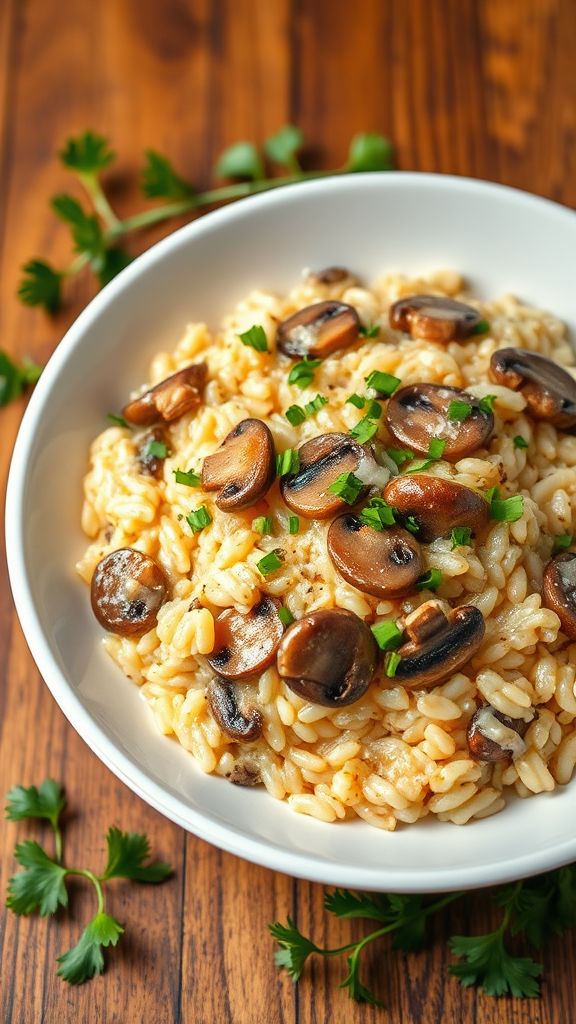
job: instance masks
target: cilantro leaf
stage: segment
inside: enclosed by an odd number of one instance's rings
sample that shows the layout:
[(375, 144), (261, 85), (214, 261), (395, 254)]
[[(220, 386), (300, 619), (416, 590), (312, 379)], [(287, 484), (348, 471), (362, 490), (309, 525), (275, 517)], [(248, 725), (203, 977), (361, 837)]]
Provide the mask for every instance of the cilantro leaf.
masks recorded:
[(379, 894), (358, 893), (345, 889), (336, 888), (333, 892), (324, 892), (324, 906), (327, 911), (340, 918), (357, 919), (370, 919), (385, 922), (389, 920), (386, 903), (386, 897)]
[(227, 148), (219, 157), (215, 166), (215, 174), (221, 177), (240, 178), (256, 181), (264, 179), (264, 168), (261, 156), (253, 143), (246, 141), (240, 141)]
[(320, 952), (319, 948), (302, 934), (296, 926), (290, 916), (287, 916), (287, 926), (277, 922), (268, 925), (270, 933), (282, 948), (275, 953), (275, 961), (278, 967), (286, 971), (295, 982), (299, 979), (307, 959), (312, 953)]
[(299, 170), (299, 165), (297, 154), (304, 144), (304, 138), (300, 129), (293, 125), (289, 124), (281, 128), (277, 133), (265, 140), (263, 147), (265, 154), (270, 159), (295, 171)]
[(33, 786), (28, 787), (20, 786), (14, 786), (7, 794), (6, 816), (9, 820), (14, 821), (29, 819), (46, 819), (50, 821), (54, 829), (57, 827), (59, 817), (65, 806), (66, 801), (63, 790), (59, 783), (51, 779), (46, 779), (39, 787)]
[(92, 259), (101, 256), (104, 250), (104, 240), (102, 228), (97, 217), (87, 213), (75, 198), (66, 194), (55, 196), (52, 200), (52, 206), (58, 217), (70, 226), (76, 252), (87, 252)]
[(20, 367), (6, 353), (0, 350), (0, 408), (19, 398), (27, 386), (36, 383), (42, 371), (41, 367), (25, 357)]
[(54, 313), (59, 310), (61, 303), (61, 288), (62, 274), (51, 267), (47, 262), (37, 259), (33, 259), (24, 264), (22, 268), (24, 275), (19, 285), (17, 294), (21, 301), (27, 306), (40, 306), (50, 313)]
[(149, 858), (150, 852), (149, 840), (145, 834), (123, 832), (115, 826), (111, 826), (106, 836), (108, 851), (108, 858), (106, 867), (102, 876), (102, 881), (114, 877), (120, 877), (129, 878), (136, 881), (157, 883), (162, 881), (171, 874), (172, 869), (169, 864), (162, 862), (143, 863)]
[(141, 176), (141, 187), (144, 195), (150, 198), (163, 198), (175, 200), (192, 199), (195, 194), (194, 186), (177, 174), (170, 161), (164, 156), (149, 148), (145, 154), (146, 161)]
[(100, 912), (93, 918), (83, 932), (78, 943), (72, 948), (57, 958), (60, 966), (56, 974), (72, 984), (81, 984), (104, 970), (104, 960), (101, 947), (115, 946), (124, 930), (122, 925), (116, 920), (105, 912)]
[[(67, 870), (51, 859), (37, 842), (28, 840), (16, 846), (15, 855), (18, 862), (25, 870), (17, 873), (9, 879), (8, 888), (7, 907), (19, 915), (27, 915), (37, 910), (43, 916), (54, 913), (59, 905), (67, 906), (68, 897), (64, 881)], [(46, 815), (33, 815), (37, 817)]]
[(60, 160), (65, 166), (82, 174), (95, 174), (105, 169), (113, 160), (115, 155), (109, 147), (108, 139), (90, 131), (86, 131), (78, 137), (72, 137), (67, 140), (64, 147), (59, 154)]
[(349, 172), (380, 171), (390, 170), (394, 168), (393, 149), (391, 142), (379, 133), (370, 132), (357, 134), (351, 141), (346, 168)]
[(106, 285), (132, 262), (132, 256), (120, 247), (106, 248), (97, 260), (93, 261), (93, 268), (97, 274), (101, 288)]
[(457, 977), (463, 986), (480, 985), (488, 995), (499, 996), (509, 993), (517, 997), (535, 997), (539, 995), (540, 988), (537, 979), (542, 973), (543, 967), (528, 957), (514, 957), (509, 953), (504, 944), (503, 932), (501, 928), (494, 932), (478, 936), (455, 936), (450, 939), (450, 948), (455, 955), (462, 958), (461, 962), (448, 965), (450, 973)]

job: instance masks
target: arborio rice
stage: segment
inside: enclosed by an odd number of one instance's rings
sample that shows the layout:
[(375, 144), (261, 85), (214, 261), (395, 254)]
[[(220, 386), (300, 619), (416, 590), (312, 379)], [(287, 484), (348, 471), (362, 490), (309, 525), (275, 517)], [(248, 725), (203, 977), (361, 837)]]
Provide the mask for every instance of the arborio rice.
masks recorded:
[[(92, 442), (81, 524), (91, 543), (76, 569), (88, 584), (101, 558), (127, 547), (152, 557), (167, 577), (168, 591), (154, 625), (140, 636), (108, 632), (103, 645), (125, 674), (139, 686), (160, 730), (183, 744), (203, 771), (244, 783), (262, 782), (272, 797), (287, 800), (292, 809), (327, 822), (357, 817), (387, 831), (430, 815), (461, 825), (503, 809), (507, 791), (525, 798), (570, 782), (576, 761), (576, 646), (562, 631), (558, 614), (542, 600), (543, 573), (557, 543), (569, 547), (576, 511), (576, 437), (529, 413), (525, 394), (492, 381), (487, 374), (494, 351), (511, 346), (542, 354), (576, 373), (563, 324), (551, 314), (523, 305), (511, 296), (484, 303), (469, 295), (459, 274), (444, 271), (419, 280), (388, 274), (366, 289), (349, 274), (307, 274), (286, 297), (254, 290), (212, 334), (204, 323), (191, 323), (173, 352), (158, 352), (150, 367), (148, 388), (196, 361), (208, 364), (202, 405), (163, 426), (163, 439), (147, 455), (156, 456), (155, 477), (142, 455), (142, 432), (114, 424)], [(413, 588), (406, 597), (386, 600), (364, 592), (341, 577), (327, 551), (329, 520), (299, 518), (298, 533), (289, 532), (289, 513), (276, 481), (255, 505), (240, 511), (223, 511), (215, 504), (216, 493), (176, 481), (175, 470), (199, 472), (238, 422), (252, 417), (268, 424), (278, 454), (328, 432), (348, 433), (367, 412), (346, 400), (353, 394), (370, 398), (365, 379), (375, 370), (394, 375), (405, 385), (426, 382), (465, 389), (476, 398), (494, 395), (494, 430), (486, 446), (457, 461), (434, 460), (425, 472), (483, 493), (500, 486), (500, 498), (523, 495), (522, 517), (511, 522), (491, 520), (464, 544), (447, 535), (421, 545), (422, 574), (438, 569), (442, 579), (437, 590)], [(280, 678), (275, 661), (257, 677), (232, 684), (242, 708), (259, 708), (261, 731), (252, 742), (238, 742), (222, 729), (205, 694), (215, 674), (207, 660), (215, 645), (215, 618), (226, 608), (245, 614), (265, 595), (273, 595), (296, 621), (311, 612), (335, 608), (348, 610), (370, 625), (389, 619), (402, 628), (408, 614), (426, 602), (438, 599), (440, 608), (475, 606), (485, 618), (485, 635), (473, 658), (431, 687), (401, 685), (382, 656), (370, 686), (358, 700), (345, 706), (324, 706), (300, 696)], [(277, 324), (305, 306), (331, 298), (353, 306), (367, 331), (355, 343), (323, 359), (305, 388), (287, 382), (294, 360), (276, 350)], [(395, 300), (420, 293), (454, 297), (480, 310), (485, 329), (464, 340), (438, 343), (389, 328), (388, 309)], [(474, 759), (466, 732), (475, 710), (485, 704), (507, 720), (508, 754), (498, 761)], [(403, 447), (388, 433), (384, 414), (376, 435), (385, 476), (399, 471), (382, 449)], [(287, 408), (312, 402), (318, 394), (328, 399), (294, 427), (285, 416)], [(269, 352), (259, 351), (238, 337), (257, 324), (264, 329)], [(211, 521), (194, 533), (186, 517), (203, 506)], [(265, 576), (256, 565), (271, 551), (279, 552), (279, 567)], [(273, 533), (260, 533), (264, 516)]]

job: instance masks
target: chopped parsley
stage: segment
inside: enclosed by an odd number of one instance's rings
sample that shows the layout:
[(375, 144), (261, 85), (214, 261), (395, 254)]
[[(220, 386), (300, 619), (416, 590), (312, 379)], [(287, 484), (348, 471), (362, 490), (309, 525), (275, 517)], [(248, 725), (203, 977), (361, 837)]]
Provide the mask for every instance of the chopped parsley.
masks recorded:
[(354, 406), (358, 409), (363, 409), (367, 401), (367, 399), (357, 393), (352, 393), (346, 400), (346, 404), (350, 404)]
[(112, 413), (108, 413), (107, 418), (111, 423), (117, 426), (124, 428), (129, 428), (129, 425), (125, 418), (121, 416)]
[(563, 550), (570, 548), (573, 542), (573, 535), (569, 534), (562, 534), (564, 535), (559, 535), (554, 538), (554, 545), (553, 550), (555, 554)]
[(289, 474), (293, 474), (297, 473), (299, 469), (300, 459), (298, 451), (294, 449), (286, 449), (285, 451), (276, 455), (276, 472), (278, 477), (282, 477)]
[(353, 505), (358, 499), (360, 494), (365, 486), (363, 482), (356, 477), (353, 472), (349, 472), (338, 475), (337, 479), (326, 489), (331, 493), (335, 494), (348, 504)]
[(389, 448), (386, 450), (389, 457), (394, 461), (398, 468), (401, 468), (405, 462), (410, 461), (414, 458), (414, 452), (409, 450), (401, 449)]
[(399, 629), (393, 620), (384, 620), (370, 627), (373, 634), (380, 649), (384, 651), (389, 651), (394, 650), (401, 645), (403, 636), (403, 630)]
[(401, 380), (394, 376), (385, 372), (374, 370), (365, 379), (367, 386), (374, 389), (380, 397), (388, 397), (392, 396), (401, 384)]
[(370, 440), (377, 432), (379, 427), (378, 419), (368, 413), (361, 419), (357, 423), (349, 432), (351, 437), (353, 437), (359, 444), (363, 444)]
[(252, 522), (252, 529), (262, 535), (268, 535), (272, 534), (273, 530), (272, 518), (269, 516), (258, 516)]
[(492, 413), (494, 408), (495, 403), (497, 399), (497, 396), (490, 394), (485, 396), (479, 400), (479, 407), (483, 412), (488, 413)]
[(489, 489), (486, 496), (490, 504), (490, 518), (495, 521), (511, 523), (517, 521), (522, 518), (524, 511), (524, 499), (522, 495), (515, 495), (504, 499), (500, 499), (499, 494), (499, 487)]
[(173, 471), (176, 483), (191, 487), (201, 487), (201, 476), (193, 470), (185, 471), (178, 469)]
[(529, 446), (527, 441), (520, 435), (516, 435), (513, 439), (514, 449), (527, 449)]
[(453, 421), (463, 421), (469, 417), (472, 413), (472, 406), (470, 403), (460, 400), (454, 400), (449, 403), (447, 411), (447, 419)]
[(395, 524), (395, 518), (393, 509), (387, 504), (385, 500), (379, 497), (373, 497), (359, 514), (359, 518), (362, 523), (378, 531), (382, 530), (386, 527)]
[(295, 363), (289, 372), (288, 381), (289, 385), (295, 385), (301, 389), (305, 388), (310, 384), (313, 379), (315, 369), (321, 365), (321, 359), (305, 359)]
[(275, 550), (270, 552), (256, 563), (256, 567), (263, 576), (267, 576), (275, 572), (282, 567), (283, 562), (283, 558), (279, 555), (278, 551)]
[(298, 515), (289, 515), (289, 532), (292, 536), (298, 534), (300, 526), (300, 521)]
[(460, 546), (467, 546), (470, 544), (472, 531), (467, 527), (454, 527), (451, 534), (452, 550)]
[(403, 522), (403, 527), (413, 534), (417, 534), (420, 530), (420, 524), (415, 516), (412, 515), (405, 518)]
[(385, 675), (389, 678), (394, 678), (401, 661), (401, 656), (395, 651), (389, 651), (386, 656), (385, 665)]
[(278, 615), (282, 623), (286, 628), (294, 622), (294, 617), (287, 607), (283, 606), (278, 609)]
[(200, 532), (212, 522), (212, 518), (206, 507), (203, 505), (198, 508), (190, 512), (186, 517), (186, 521), (194, 533)]
[(490, 324), (487, 320), (483, 319), (478, 322), (478, 324), (472, 329), (472, 334), (482, 334), (487, 333), (490, 329)]
[(306, 419), (306, 412), (301, 406), (293, 404), (289, 407), (284, 414), (286, 419), (289, 421), (292, 426), (297, 426), (303, 423)]
[(430, 441), (428, 449), (428, 458), (424, 460), (420, 460), (415, 464), (409, 467), (405, 472), (408, 473), (420, 472), (428, 468), (432, 463), (441, 459), (447, 443), (447, 441), (438, 437), (433, 437)]
[(151, 440), (147, 445), (144, 454), (145, 457), (150, 458), (165, 459), (168, 454), (168, 449), (166, 443), (156, 440)]
[(419, 590), (424, 590), (424, 589), (436, 591), (443, 581), (443, 574), (439, 569), (432, 568), (418, 578), (416, 585)]
[(261, 353), (269, 351), (266, 334), (262, 325), (254, 325), (247, 330), (247, 331), (237, 334), (243, 345), (250, 347)]
[(313, 400), (305, 404), (304, 408), (306, 416), (310, 417), (320, 410), (325, 405), (329, 402), (323, 394), (317, 394)]
[(367, 338), (375, 338), (379, 336), (380, 330), (380, 325), (376, 324), (370, 324), (366, 325), (360, 325), (359, 331), (360, 336)]

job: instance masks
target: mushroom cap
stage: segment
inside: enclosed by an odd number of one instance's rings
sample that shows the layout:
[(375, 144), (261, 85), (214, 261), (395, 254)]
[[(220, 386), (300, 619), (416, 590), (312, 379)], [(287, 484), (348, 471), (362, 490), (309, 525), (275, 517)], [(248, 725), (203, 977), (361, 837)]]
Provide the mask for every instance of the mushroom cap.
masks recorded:
[(563, 632), (571, 639), (576, 640), (576, 552), (564, 552), (555, 556), (545, 567), (543, 578), (543, 593), (544, 603), (559, 616)]
[(249, 678), (265, 670), (273, 661), (284, 632), (284, 628), (278, 613), (281, 602), (265, 594), (247, 613), (240, 613), (234, 608), (228, 608), (221, 612), (215, 620), (215, 642), (213, 650), (207, 659), (211, 667), (221, 676), (229, 680), (240, 680)]
[(533, 711), (530, 721), (523, 718), (513, 719), (507, 716), (490, 705), (483, 705), (476, 710), (467, 726), (467, 743), (471, 757), (478, 761), (493, 763), (508, 761), (514, 754), (521, 753), (525, 748), (523, 738), (535, 715)]
[(173, 422), (202, 404), (202, 392), (207, 378), (207, 364), (202, 362), (189, 366), (173, 374), (134, 400), (125, 405), (122, 411), (123, 417), (131, 423), (141, 426), (148, 426), (158, 421)]
[(506, 348), (496, 351), (492, 356), (489, 369), (489, 376), (495, 382), (520, 392), (526, 400), (530, 413), (537, 419), (548, 421), (563, 429), (568, 430), (576, 426), (576, 381), (568, 371), (545, 356), (519, 348)]
[(377, 644), (369, 627), (354, 613), (341, 609), (332, 609), (312, 612), (291, 625), (285, 633), (278, 650), (277, 663), (279, 673), (288, 687), (306, 700), (328, 707), (340, 707), (357, 701), (367, 690), (376, 668), (377, 660)]
[(263, 727), (263, 719), (261, 711), (255, 706), (242, 711), (238, 704), (238, 687), (223, 679), (215, 678), (209, 682), (206, 693), (211, 713), (224, 733), (234, 740), (246, 742), (253, 742), (261, 736)]
[(410, 593), (422, 571), (422, 557), (419, 543), (409, 532), (399, 527), (393, 527), (380, 531), (362, 523), (355, 515), (348, 513), (335, 519), (329, 529), (327, 539), (328, 552), (332, 561), (345, 580), (360, 590), (375, 596), (385, 598), (398, 598)]
[(296, 312), (278, 325), (276, 338), (278, 348), (291, 358), (300, 359), (304, 357), (315, 358), (323, 358), (340, 349), (348, 347), (358, 341), (360, 322), (356, 310), (350, 305), (334, 300), (328, 300), (315, 303)]
[(449, 535), (454, 527), (459, 526), (469, 527), (475, 534), (489, 522), (490, 506), (484, 497), (477, 492), (466, 486), (444, 478), (432, 476), (424, 473), (413, 473), (395, 477), (385, 486), (383, 499), (403, 517), (414, 517), (420, 525), (419, 538), (426, 542)]
[[(386, 412), (386, 425), (396, 440), (418, 454), (427, 454), (431, 440), (436, 437), (446, 441), (442, 458), (454, 462), (473, 453), (486, 444), (493, 430), (494, 424), (494, 414), (481, 408), (479, 399), (465, 391), (457, 388), (431, 384), (417, 383), (402, 388), (389, 399)], [(464, 420), (451, 420), (448, 416), (449, 405), (454, 401), (465, 402), (471, 407), (470, 413)]]
[[(298, 449), (299, 457), (299, 471), (295, 474), (290, 474), (281, 478), (280, 487), (283, 500), (290, 509), (306, 518), (321, 519), (329, 518), (347, 507), (347, 503), (338, 495), (331, 493), (328, 489), (342, 473), (355, 473), (362, 461), (368, 458), (366, 450), (347, 434), (331, 432), (316, 437), (305, 443)], [(368, 490), (366, 485), (358, 495), (358, 502), (365, 496)]]
[(91, 580), (91, 603), (94, 614), (104, 628), (121, 636), (142, 635), (152, 629), (157, 620), (157, 614), (167, 595), (168, 585), (164, 572), (155, 560), (135, 549), (121, 548), (106, 555), (96, 566)]
[(460, 606), (446, 613), (437, 601), (427, 601), (406, 618), (405, 629), (410, 639), (397, 650), (401, 660), (396, 669), (394, 680), (408, 687), (415, 688), (434, 686), (454, 673), (468, 661), (479, 648), (485, 633), (485, 623), (481, 612), (474, 606)]
[(412, 337), (440, 343), (466, 339), (476, 331), (482, 319), (479, 312), (471, 306), (444, 296), (419, 294), (405, 297), (397, 301), (390, 307), (389, 316), (390, 326), (394, 329), (410, 333)]
[(273, 437), (267, 425), (258, 419), (249, 418), (241, 421), (226, 437), (217, 451), (204, 459), (202, 470), (202, 487), (208, 491), (219, 490), (215, 503), (222, 511), (238, 511), (253, 505), (263, 497), (275, 479), (275, 449)]

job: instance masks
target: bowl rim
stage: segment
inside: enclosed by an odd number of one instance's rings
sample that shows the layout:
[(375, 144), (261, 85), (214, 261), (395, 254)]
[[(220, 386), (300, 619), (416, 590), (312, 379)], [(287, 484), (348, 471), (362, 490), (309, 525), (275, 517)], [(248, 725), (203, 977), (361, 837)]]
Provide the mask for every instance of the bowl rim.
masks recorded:
[(489, 193), (505, 202), (541, 209), (565, 222), (567, 218), (576, 220), (576, 212), (553, 201), (505, 185), (462, 176), (395, 171), (343, 175), (294, 183), (240, 200), (204, 215), (175, 231), (146, 250), (90, 301), (66, 332), (48, 362), (26, 408), (13, 449), (6, 492), (6, 547), (8, 570), (14, 603), (29, 649), (41, 675), (66, 718), (97, 757), (134, 792), (164, 816), (210, 844), (267, 868), (315, 882), (381, 891), (384, 882), (390, 891), (421, 893), (477, 888), (502, 883), (555, 868), (576, 859), (576, 836), (546, 849), (522, 854), (505, 854), (502, 860), (486, 866), (443, 868), (393, 869), (393, 878), (390, 882), (379, 869), (338, 864), (311, 853), (289, 851), (267, 839), (253, 838), (250, 834), (222, 824), (195, 809), (157, 783), (127, 754), (123, 753), (92, 716), (56, 662), (42, 631), (27, 574), (24, 556), (23, 514), (26, 486), (26, 469), (41, 418), (61, 369), (81, 343), (84, 331), (143, 271), (163, 259), (165, 255), (231, 221), (242, 219), (254, 210), (293, 201), (300, 194), (356, 191), (363, 180), (386, 190), (398, 185), (415, 190), (423, 187), (464, 192), (471, 196)]

